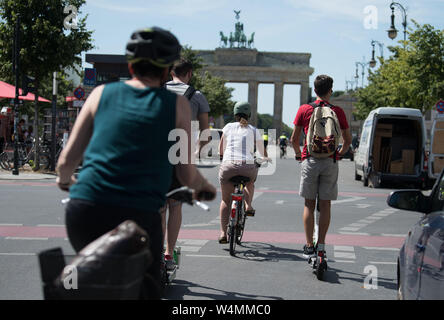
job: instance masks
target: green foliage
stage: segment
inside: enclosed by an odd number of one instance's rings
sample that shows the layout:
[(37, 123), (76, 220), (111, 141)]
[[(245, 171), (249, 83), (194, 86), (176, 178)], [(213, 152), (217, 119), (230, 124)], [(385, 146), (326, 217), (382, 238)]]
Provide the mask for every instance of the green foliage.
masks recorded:
[(52, 82), (52, 71), (63, 71), (67, 67), (77, 64), (81, 64), (81, 53), (92, 49), (92, 31), (86, 30), (86, 22), (87, 16), (80, 18), (80, 10), (78, 14), (77, 29), (72, 29), (68, 31), (64, 29), (64, 21), (67, 16), (63, 11), (65, 6), (72, 4), (78, 9), (87, 1), (80, 0), (0, 0), (0, 78), (13, 84), (12, 63), (14, 31), (17, 18), (20, 15), (20, 65), (21, 73), (35, 77), (37, 85), (46, 81)]
[(214, 76), (207, 72), (202, 73), (201, 71), (204, 67), (202, 58), (198, 56), (198, 52), (194, 51), (188, 46), (184, 46), (180, 55), (193, 64), (193, 76), (190, 84), (204, 94), (210, 106), (210, 116), (216, 117), (231, 112), (234, 106), (234, 102), (231, 100), (233, 88), (229, 88), (225, 86), (226, 81), (219, 77)]
[(426, 24), (421, 26), (413, 20), (416, 30), (410, 32), (405, 48), (398, 46), (388, 48), (394, 54), (387, 60), (381, 60), (381, 67), (374, 72), (370, 71), (368, 87), (359, 89), (356, 93), (357, 102), (355, 115), (360, 119), (364, 119), (370, 111), (376, 108), (385, 106), (415, 108), (420, 110), (424, 114), (433, 107), (438, 100), (444, 97), (444, 31), (434, 29), (431, 25)]

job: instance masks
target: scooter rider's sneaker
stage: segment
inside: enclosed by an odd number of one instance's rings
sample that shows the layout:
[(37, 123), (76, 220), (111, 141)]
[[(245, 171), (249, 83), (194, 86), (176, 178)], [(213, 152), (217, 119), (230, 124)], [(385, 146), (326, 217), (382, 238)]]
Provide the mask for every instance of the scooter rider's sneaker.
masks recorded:
[(167, 271), (172, 271), (176, 268), (176, 264), (172, 256), (168, 255), (165, 255), (165, 263)]
[(316, 256), (316, 252), (314, 246), (310, 246), (304, 245), (303, 249), (303, 253), (302, 256), (306, 259), (308, 259)]

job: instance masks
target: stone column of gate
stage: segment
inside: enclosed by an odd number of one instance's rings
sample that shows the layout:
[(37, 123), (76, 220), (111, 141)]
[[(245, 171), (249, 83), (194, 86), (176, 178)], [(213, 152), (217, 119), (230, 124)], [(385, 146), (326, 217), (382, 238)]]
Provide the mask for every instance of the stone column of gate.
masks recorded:
[(309, 103), (309, 86), (308, 82), (303, 82), (299, 85), (301, 85), (300, 90), (300, 105), (304, 104)]
[(276, 138), (278, 138), (281, 134), (282, 124), (283, 102), (283, 82), (275, 82), (274, 85), (274, 107), (273, 122), (272, 124), (274, 129), (276, 129)]
[(258, 82), (254, 81), (249, 81), (248, 84), (248, 102), (250, 103), (251, 107), (251, 115), (250, 122), (253, 126), (257, 126), (257, 112), (258, 92)]

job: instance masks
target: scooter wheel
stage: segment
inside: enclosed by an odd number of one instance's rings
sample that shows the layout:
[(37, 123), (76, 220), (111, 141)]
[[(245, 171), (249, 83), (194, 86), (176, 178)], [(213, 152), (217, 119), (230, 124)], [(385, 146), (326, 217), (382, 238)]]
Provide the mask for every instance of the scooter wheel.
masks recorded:
[(319, 263), (316, 270), (317, 279), (319, 280), (323, 280), (325, 271), (327, 270), (327, 265), (326, 261), (322, 258), (320, 260), (319, 258)]

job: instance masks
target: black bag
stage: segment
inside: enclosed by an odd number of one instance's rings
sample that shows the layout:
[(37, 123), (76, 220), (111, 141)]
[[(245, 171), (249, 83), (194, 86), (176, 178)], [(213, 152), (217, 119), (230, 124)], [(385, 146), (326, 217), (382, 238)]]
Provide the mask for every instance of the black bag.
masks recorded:
[(81, 250), (71, 263), (66, 266), (61, 248), (48, 250), (40, 253), (39, 258), (45, 299), (80, 300), (90, 300), (103, 299), (110, 300), (139, 299), (141, 295), (142, 285), (147, 270), (152, 261), (152, 257), (149, 248), (149, 235), (133, 221), (127, 220), (111, 231), (105, 234)]

